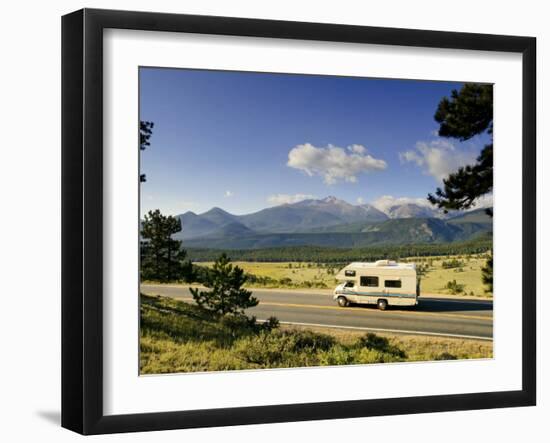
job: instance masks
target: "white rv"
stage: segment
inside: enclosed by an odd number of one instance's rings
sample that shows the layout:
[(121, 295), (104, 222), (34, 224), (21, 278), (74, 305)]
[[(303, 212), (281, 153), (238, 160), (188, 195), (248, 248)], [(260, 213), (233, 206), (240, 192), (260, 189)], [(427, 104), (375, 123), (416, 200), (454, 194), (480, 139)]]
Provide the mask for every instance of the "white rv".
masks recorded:
[(333, 299), (342, 307), (347, 307), (350, 303), (365, 304), (376, 304), (380, 310), (384, 310), (390, 305), (405, 306), (413, 306), (417, 305), (420, 292), (420, 282), (417, 276), (415, 264), (399, 263), (389, 260), (380, 260), (373, 263), (361, 262), (354, 262), (345, 267), (336, 275), (336, 279), (343, 282), (335, 288)]

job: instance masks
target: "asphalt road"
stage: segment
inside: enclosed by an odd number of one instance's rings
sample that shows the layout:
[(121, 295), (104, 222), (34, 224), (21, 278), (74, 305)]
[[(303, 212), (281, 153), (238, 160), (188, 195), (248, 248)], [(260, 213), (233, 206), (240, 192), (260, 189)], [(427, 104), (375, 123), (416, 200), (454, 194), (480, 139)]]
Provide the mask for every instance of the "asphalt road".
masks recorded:
[[(345, 308), (338, 307), (332, 299), (332, 295), (307, 292), (288, 291), (276, 289), (272, 290), (254, 290), (254, 296), (260, 300), (259, 305), (247, 311), (261, 320), (266, 319), (270, 316), (275, 316), (283, 323), (351, 329), (403, 333), (410, 333), (441, 336), (453, 336), (491, 340), (493, 336), (493, 305), (491, 301), (464, 300), (443, 298), (420, 297), (417, 307), (390, 307), (385, 311), (380, 311), (374, 306), (353, 306)], [(187, 286), (167, 285), (141, 285), (141, 292), (150, 295), (161, 295), (188, 301), (193, 301)]]

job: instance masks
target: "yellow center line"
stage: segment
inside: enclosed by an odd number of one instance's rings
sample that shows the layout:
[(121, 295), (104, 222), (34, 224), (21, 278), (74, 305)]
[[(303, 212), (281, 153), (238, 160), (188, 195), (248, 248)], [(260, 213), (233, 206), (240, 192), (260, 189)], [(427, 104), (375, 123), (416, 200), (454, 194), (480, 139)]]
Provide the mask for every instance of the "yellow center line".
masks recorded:
[[(260, 305), (269, 306), (291, 307), (302, 308), (306, 308), (323, 309), (339, 311), (346, 310), (352, 311), (358, 313), (367, 313), (386, 314), (382, 311), (378, 310), (361, 311), (361, 308), (328, 306), (322, 305), (300, 304), (265, 302), (260, 301)], [(399, 310), (397, 311), (389, 311), (392, 313), (396, 313), (402, 315), (411, 315), (430, 316), (454, 318), (473, 319), (489, 321), (492, 321), (492, 317), (458, 314), (449, 314), (429, 312), (425, 312), (405, 311)]]
[[(324, 305), (302, 304), (268, 302), (260, 301), (258, 305), (267, 306), (303, 308), (308, 308), (341, 311), (352, 311), (356, 313), (362, 313), (366, 314), (373, 313), (376, 315), (382, 315), (388, 312), (377, 310), (362, 311), (361, 308), (329, 306)], [(395, 311), (391, 310), (389, 313), (395, 313), (404, 316), (411, 315), (441, 317), (450, 318), (473, 319), (487, 321), (493, 321), (492, 317), (460, 314), (450, 314), (430, 312), (421, 312), (397, 310)], [(171, 297), (179, 300), (188, 301), (193, 301), (191, 297), (176, 296)]]

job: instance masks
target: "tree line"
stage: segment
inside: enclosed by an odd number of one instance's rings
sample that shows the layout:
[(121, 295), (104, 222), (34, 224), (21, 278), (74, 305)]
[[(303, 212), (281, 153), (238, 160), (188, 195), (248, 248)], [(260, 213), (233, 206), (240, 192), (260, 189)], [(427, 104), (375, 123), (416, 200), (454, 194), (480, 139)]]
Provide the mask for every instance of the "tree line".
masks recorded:
[[(382, 259), (389, 259), (398, 260), (409, 257), (420, 257), (479, 254), (486, 253), (492, 249), (492, 237), (487, 234), (478, 239), (465, 242), (399, 245), (377, 246), (372, 246), (364, 248), (336, 248), (316, 246), (299, 246), (258, 249), (242, 249), (227, 251), (235, 261), (272, 262), (303, 262), (324, 264), (329, 263), (348, 263), (354, 261), (374, 261)], [(214, 249), (188, 248), (187, 252), (189, 259), (195, 262), (214, 261), (222, 251)]]

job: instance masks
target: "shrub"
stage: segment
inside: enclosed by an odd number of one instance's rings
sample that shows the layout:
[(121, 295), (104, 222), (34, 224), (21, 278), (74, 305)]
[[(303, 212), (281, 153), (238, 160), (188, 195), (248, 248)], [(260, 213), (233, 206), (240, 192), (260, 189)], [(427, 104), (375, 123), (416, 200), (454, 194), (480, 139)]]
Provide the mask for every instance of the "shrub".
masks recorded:
[(429, 266), (426, 264), (419, 264), (417, 268), (417, 274), (420, 276), (424, 276), (429, 270)]
[(283, 334), (276, 332), (263, 332), (258, 335), (238, 341), (235, 347), (237, 354), (247, 362), (263, 366), (270, 367), (279, 366), (288, 356), (292, 351), (292, 342)]
[(459, 294), (464, 292), (465, 285), (457, 283), (456, 280), (451, 280), (453, 281), (448, 281), (445, 287), (450, 293), (454, 295)]
[(311, 350), (315, 351), (320, 350), (327, 350), (331, 348), (336, 342), (333, 336), (325, 334), (317, 333), (307, 330), (302, 331), (293, 331), (292, 334), (294, 340), (293, 351)]
[(482, 269), (482, 281), (485, 286), (486, 284), (485, 293), (493, 293), (493, 257), (491, 253), (487, 258), (485, 265)]
[(306, 366), (319, 363), (316, 354), (320, 351), (326, 351), (332, 348), (336, 342), (334, 338), (328, 335), (316, 333), (312, 331), (263, 331), (260, 334), (240, 340), (236, 345), (237, 353), (247, 362), (267, 367), (288, 366), (292, 366), (301, 365)]
[(388, 353), (378, 350), (374, 349), (362, 348), (355, 357), (355, 362), (359, 364), (380, 363), (384, 363), (395, 362), (404, 360), (404, 357), (392, 353)]
[[(247, 273), (245, 274), (246, 280), (246, 282), (250, 284), (256, 284), (264, 286), (274, 285), (278, 284), (278, 281), (268, 276), (258, 276), (254, 274)], [(292, 271), (293, 273), (296, 271)]]
[(367, 334), (359, 338), (357, 342), (357, 347), (362, 348), (366, 348), (370, 350), (374, 350), (394, 356), (400, 358), (406, 358), (405, 352), (400, 349), (396, 346), (392, 345), (387, 338), (378, 336), (373, 333), (367, 333)]
[(262, 325), (263, 330), (271, 331), (275, 329), (279, 328), (280, 324), (278, 319), (274, 316), (270, 316)]
[(457, 360), (457, 357), (454, 355), (447, 352), (444, 352), (435, 357), (435, 360)]
[(464, 266), (464, 262), (460, 260), (454, 259), (450, 259), (452, 260), (444, 261), (443, 261), (441, 265), (443, 269), (446, 269), (459, 268)]
[(255, 333), (258, 328), (255, 317), (248, 318), (248, 317), (241, 315), (226, 315), (221, 317), (219, 321), (222, 328), (225, 332), (229, 336), (234, 339), (248, 333)]
[(341, 345), (337, 345), (332, 347), (328, 350), (319, 354), (318, 358), (321, 365), (327, 365), (331, 366), (340, 365), (345, 365), (350, 364), (355, 362), (357, 352), (350, 352), (350, 350), (345, 347)]

